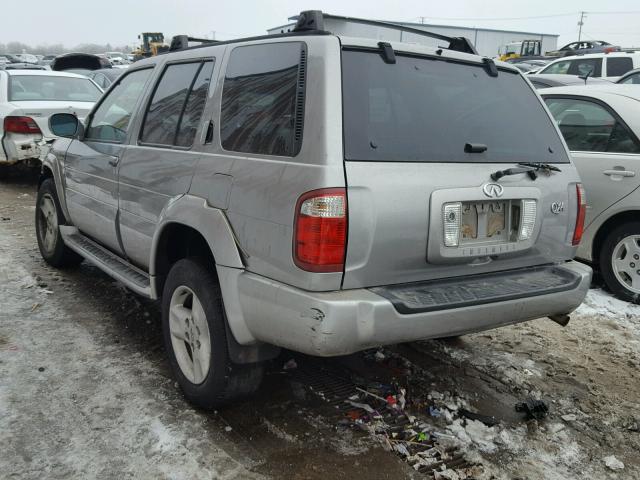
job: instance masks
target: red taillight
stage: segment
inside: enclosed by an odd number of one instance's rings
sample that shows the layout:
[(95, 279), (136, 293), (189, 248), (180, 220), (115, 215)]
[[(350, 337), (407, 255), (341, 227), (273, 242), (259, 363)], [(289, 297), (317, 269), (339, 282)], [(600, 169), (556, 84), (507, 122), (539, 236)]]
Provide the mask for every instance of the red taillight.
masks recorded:
[(584, 227), (586, 212), (586, 199), (584, 187), (579, 182), (576, 186), (576, 190), (578, 210), (572, 243), (573, 246), (579, 245), (584, 231)]
[(294, 262), (301, 269), (314, 272), (339, 272), (343, 270), (346, 249), (347, 221), (347, 204), (345, 188), (331, 188), (312, 191), (301, 196), (297, 202), (294, 229)]
[(4, 131), (7, 132), (25, 134), (41, 134), (41, 130), (36, 123), (31, 117), (21, 116), (7, 116), (4, 120)]

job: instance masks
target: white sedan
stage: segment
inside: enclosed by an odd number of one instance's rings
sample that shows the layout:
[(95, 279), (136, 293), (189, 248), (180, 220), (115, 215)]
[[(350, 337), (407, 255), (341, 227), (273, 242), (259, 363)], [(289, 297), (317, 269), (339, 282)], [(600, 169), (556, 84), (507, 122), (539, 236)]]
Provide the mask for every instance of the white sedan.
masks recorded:
[(31, 70), (0, 70), (0, 164), (36, 160), (40, 158), (41, 152), (40, 146), (55, 138), (49, 128), (49, 117), (55, 113), (74, 113), (82, 121), (102, 94), (102, 90), (90, 79), (80, 75), (62, 72)]

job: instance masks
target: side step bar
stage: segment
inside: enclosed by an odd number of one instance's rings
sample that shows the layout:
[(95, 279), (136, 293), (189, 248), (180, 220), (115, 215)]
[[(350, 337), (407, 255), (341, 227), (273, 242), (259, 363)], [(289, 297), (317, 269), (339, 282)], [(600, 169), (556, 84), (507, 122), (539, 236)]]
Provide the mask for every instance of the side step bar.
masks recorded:
[(76, 227), (70, 226), (59, 226), (64, 242), (67, 246), (98, 267), (113, 278), (123, 283), (129, 288), (139, 294), (149, 298), (156, 298), (151, 285), (151, 281), (149, 275), (80, 233)]

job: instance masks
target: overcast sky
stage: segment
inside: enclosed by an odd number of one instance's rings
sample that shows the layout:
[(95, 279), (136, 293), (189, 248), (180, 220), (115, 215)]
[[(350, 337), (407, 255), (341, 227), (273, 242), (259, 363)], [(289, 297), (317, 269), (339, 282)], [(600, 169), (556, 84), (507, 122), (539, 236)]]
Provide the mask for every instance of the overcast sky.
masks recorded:
[(14, 0), (3, 6), (3, 20), (0, 29), (0, 43), (19, 41), (32, 45), (63, 43), (67, 48), (82, 43), (131, 45), (137, 42), (136, 36), (142, 31), (162, 31), (166, 37), (181, 33), (210, 37), (215, 30), (217, 40), (265, 33), (267, 28), (284, 24), (288, 17), (306, 9), (320, 9), (329, 13), (395, 21), (420, 21), (419, 17), (424, 17), (424, 23), (434, 23), (560, 34), (559, 46), (577, 39), (579, 10), (588, 11), (582, 32), (585, 38), (602, 39), (621, 46), (640, 46), (640, 2), (636, 0), (619, 0), (612, 2), (597, 0), (541, 0), (531, 1), (509, 0), (452, 1), (384, 0), (282, 0), (268, 1), (246, 0), (112, 0), (101, 2), (90, 0), (31, 0), (22, 4)]

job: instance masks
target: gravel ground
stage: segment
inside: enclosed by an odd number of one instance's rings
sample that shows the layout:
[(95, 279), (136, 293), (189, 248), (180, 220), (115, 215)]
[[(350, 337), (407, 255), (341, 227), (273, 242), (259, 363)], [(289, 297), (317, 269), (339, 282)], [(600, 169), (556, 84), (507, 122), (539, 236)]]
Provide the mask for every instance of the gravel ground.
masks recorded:
[[(396, 454), (384, 450), (374, 435), (337, 427), (336, 416), (314, 392), (281, 367), (293, 355), (286, 353), (271, 364), (264, 385), (255, 397), (218, 412), (200, 412), (187, 405), (177, 390), (164, 357), (157, 304), (135, 296), (90, 265), (67, 271), (52, 270), (39, 257), (33, 231), (35, 175), (23, 175), (0, 182), (0, 470), (2, 478), (36, 479), (45, 478), (241, 478), (328, 479), (349, 478), (423, 478)], [(527, 479), (640, 478), (640, 422), (638, 370), (640, 363), (640, 307), (617, 301), (601, 289), (593, 289), (565, 329), (546, 319), (447, 341), (418, 342), (380, 351), (376, 362), (368, 354), (321, 361), (295, 355), (300, 370), (326, 365), (360, 378), (375, 380), (390, 376), (389, 357), (401, 358), (425, 379), (420, 389), (440, 408), (441, 417), (432, 419), (434, 426), (472, 463), (479, 466), (474, 478)], [(525, 422), (513, 405), (530, 397), (543, 399), (551, 410), (545, 420)], [(461, 417), (461, 407), (496, 419), (493, 427)], [(440, 478), (462, 478), (462, 473), (448, 470)]]

